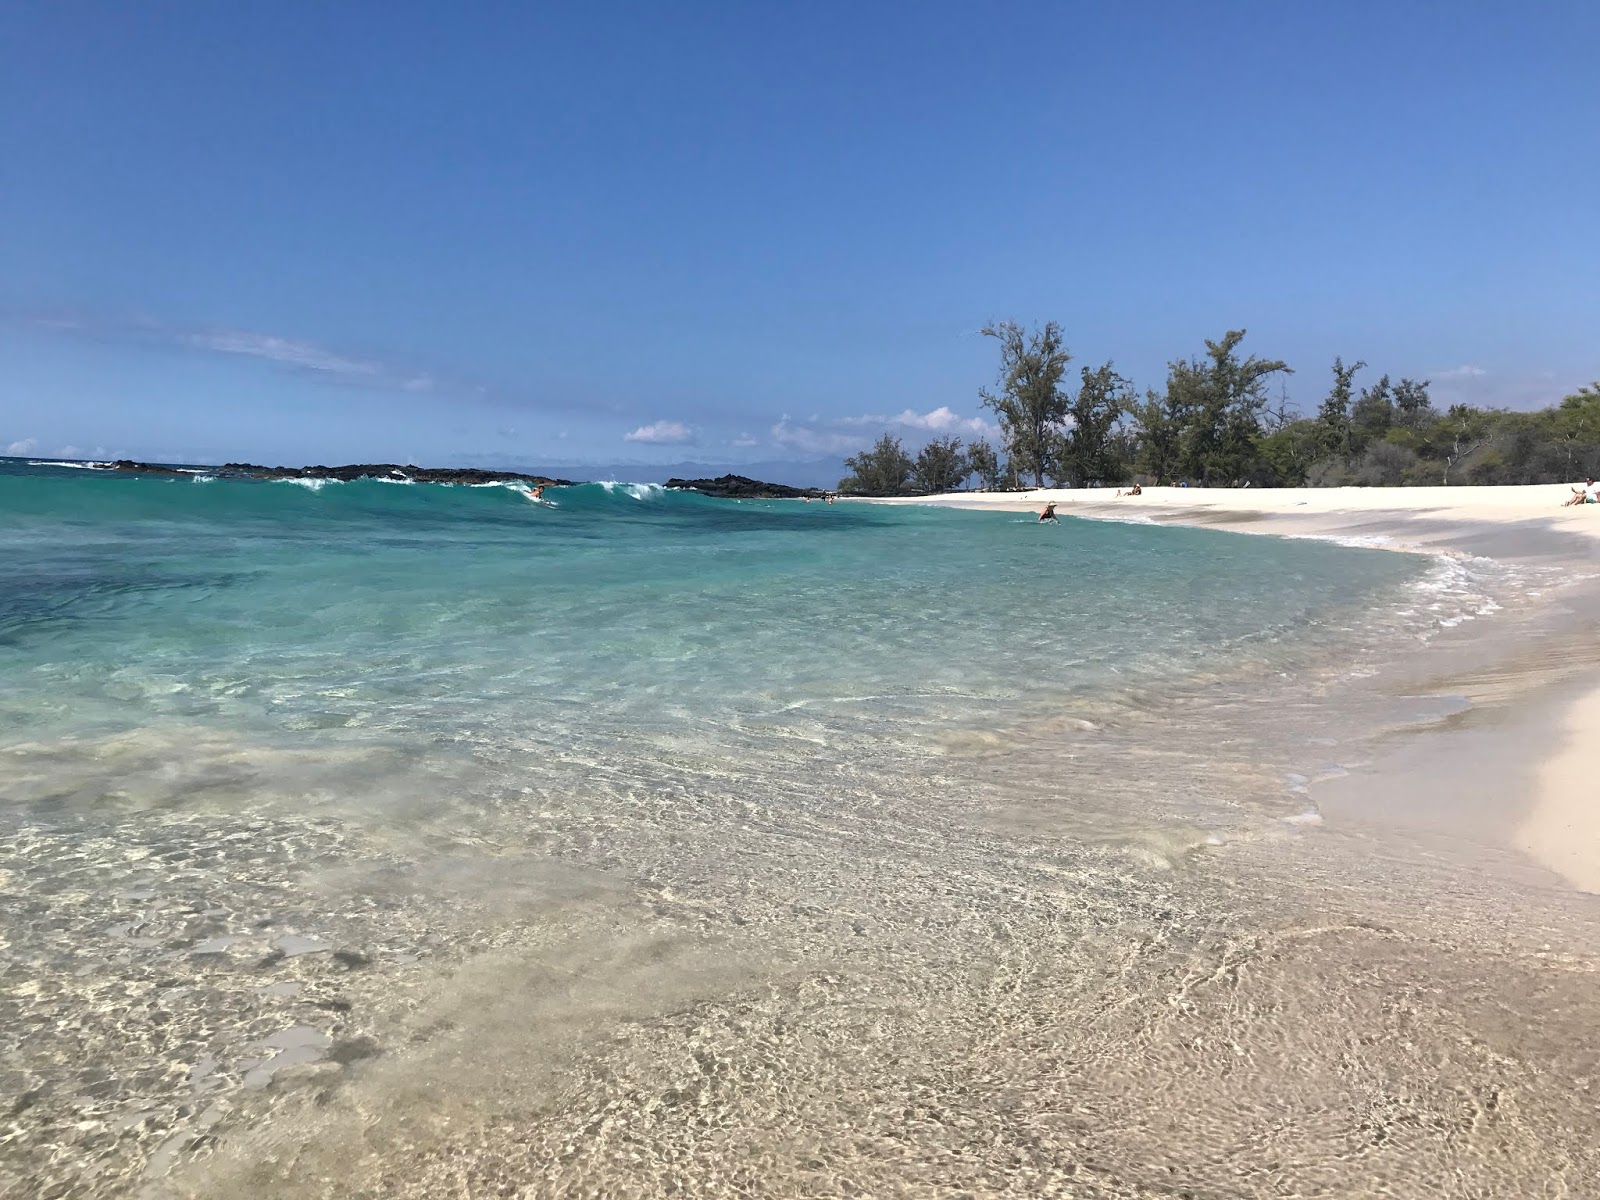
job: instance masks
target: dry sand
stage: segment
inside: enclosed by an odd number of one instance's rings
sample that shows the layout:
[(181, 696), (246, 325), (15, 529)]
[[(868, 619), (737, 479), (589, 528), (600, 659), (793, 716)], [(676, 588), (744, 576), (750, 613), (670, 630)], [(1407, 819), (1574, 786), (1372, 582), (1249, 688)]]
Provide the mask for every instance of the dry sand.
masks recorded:
[[(1360, 538), (1382, 548), (1440, 553), (1471, 553), (1494, 557), (1541, 554), (1569, 560), (1575, 577), (1600, 573), (1600, 505), (1564, 506), (1573, 493), (1569, 484), (1505, 487), (1470, 487), (1231, 489), (1146, 487), (1140, 496), (1117, 496), (1114, 489), (1038, 489), (1025, 492), (956, 494), (888, 502), (1033, 512), (1054, 501), (1060, 514), (1084, 518), (1204, 526), (1268, 535)], [(1553, 748), (1537, 736), (1507, 738), (1522, 776), (1531, 781), (1521, 811), (1479, 823), (1501, 830), (1501, 838), (1582, 890), (1600, 894), (1600, 670), (1587, 665), (1555, 714), (1536, 713), (1538, 727), (1558, 732), (1561, 741)], [(1599, 642), (1590, 628), (1576, 634), (1585, 644), (1571, 648), (1567, 660), (1588, 665)], [(1506, 745), (1479, 745), (1476, 767), (1505, 766), (1484, 761), (1506, 755)], [(1337, 820), (1339, 809), (1335, 803), (1329, 819)]]

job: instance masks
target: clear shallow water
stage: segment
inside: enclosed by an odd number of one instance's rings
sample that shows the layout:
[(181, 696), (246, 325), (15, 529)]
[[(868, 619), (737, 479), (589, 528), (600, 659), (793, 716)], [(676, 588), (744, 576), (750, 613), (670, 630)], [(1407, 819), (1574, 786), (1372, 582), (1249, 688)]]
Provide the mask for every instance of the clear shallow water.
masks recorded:
[(1020, 722), (1069, 714), (1089, 721), (1211, 681), (1262, 678), (1348, 651), (1397, 609), (1414, 613), (1431, 577), (1418, 559), (1316, 543), (1087, 522), (1042, 527), (1016, 515), (791, 502), (724, 502), (623, 483), (553, 490), (547, 507), (505, 487), (174, 480), (42, 467), (0, 474), (1, 552), (10, 565), (0, 586), (0, 726), (16, 767), (0, 799), (42, 812), (111, 806), (329, 808), (368, 822), (461, 819), (507, 788), (578, 803), (599, 777), (651, 788), (666, 775), (738, 776), (751, 805), (827, 779), (829, 766), (882, 760), (891, 775), (925, 754), (997, 748)]
[[(362, 1109), (428, 1125), (401, 1064), (432, 1054), (427, 1075), (446, 1113), (483, 1090), (558, 1132), (678, 1061), (649, 1053), (657, 1036), (693, 1064), (760, 1045), (809, 1071), (820, 1120), (850, 1125), (867, 1115), (806, 1047), (886, 1028), (885, 1063), (994, 1037), (995, 1013), (1023, 1026), (1100, 1000), (1046, 989), (1031, 1006), (994, 996), (993, 973), (1083, 987), (1126, 951), (1097, 939), (1128, 921), (1180, 943), (1174, 921), (1213, 931), (1218, 913), (1144, 873), (1200, 841), (1278, 828), (1299, 802), (1258, 728), (1266, 708), (1303, 738), (1323, 728), (1312, 695), (1286, 693), (1280, 681), (1346, 673), (1487, 602), (1459, 566), (1317, 542), (945, 510), (702, 499), (629, 484), (552, 490), (542, 507), (505, 488), (177, 480), (5, 463), (0, 470), (0, 832), (6, 836), (7, 1027), (31, 1030), (3, 1058), (7, 1088), (29, 1099), (16, 1157), (36, 1189), (160, 1174), (300, 1094), (288, 1085), (373, 1087)], [(745, 1118), (770, 1130), (791, 1119), (761, 1105), (770, 1061), (752, 1062)], [(550, 1112), (554, 1063), (587, 1079), (594, 1094)], [(588, 1185), (620, 1195), (624, 1188), (610, 1147), (586, 1166)], [(812, 992), (848, 976), (859, 993), (828, 1008)], [(547, 1027), (611, 1049), (592, 1062)], [(769, 1000), (692, 1017), (755, 991)], [(618, 1028), (644, 1030), (617, 1063)], [(1019, 1043), (1016, 1072), (1038, 1057)]]
[(1288, 663), (1358, 622), (1374, 603), (1424, 575), (1415, 559), (1319, 544), (1081, 522), (1042, 528), (1018, 516), (789, 502), (728, 503), (633, 484), (554, 490), (555, 507), (534, 506), (508, 488), (182, 481), (13, 466), (0, 478), (1, 550), (9, 564), (0, 588), (5, 727), (12, 738), (197, 725), (290, 746), (451, 743), (462, 739), (604, 744), (629, 758), (628, 738), (675, 737), (708, 742), (753, 724), (794, 731), (861, 720), (913, 742), (953, 724), (1003, 720), (1070, 696), (1161, 686)]

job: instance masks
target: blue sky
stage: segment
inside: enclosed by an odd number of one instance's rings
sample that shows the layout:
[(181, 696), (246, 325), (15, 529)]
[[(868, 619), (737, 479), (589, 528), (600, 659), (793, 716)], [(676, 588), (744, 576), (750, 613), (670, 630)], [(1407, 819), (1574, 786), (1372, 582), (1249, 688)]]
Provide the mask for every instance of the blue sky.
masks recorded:
[(0, 12), (0, 451), (284, 462), (378, 460), (515, 464), (789, 463), (844, 454), (888, 428), (908, 439), (982, 430), (976, 390), (993, 378), (994, 345), (974, 333), (987, 319), (1060, 320), (1081, 363), (1111, 359), (1142, 388), (1227, 328), (1248, 328), (1247, 348), (1294, 364), (1291, 397), (1314, 406), (1335, 354), (1434, 381), (1435, 399), (1535, 407), (1600, 375), (1600, 94), (1592, 77), (1600, 4), (1444, 3), (851, 4), (16, 4)]

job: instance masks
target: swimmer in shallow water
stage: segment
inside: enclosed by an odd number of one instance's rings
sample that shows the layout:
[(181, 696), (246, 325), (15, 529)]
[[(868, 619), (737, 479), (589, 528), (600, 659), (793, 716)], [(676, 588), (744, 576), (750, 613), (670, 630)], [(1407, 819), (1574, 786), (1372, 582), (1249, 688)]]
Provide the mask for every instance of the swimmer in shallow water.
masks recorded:
[(1040, 523), (1046, 522), (1059, 523), (1059, 519), (1056, 514), (1055, 510), (1057, 506), (1056, 502), (1048, 502), (1039, 515), (1038, 520)]

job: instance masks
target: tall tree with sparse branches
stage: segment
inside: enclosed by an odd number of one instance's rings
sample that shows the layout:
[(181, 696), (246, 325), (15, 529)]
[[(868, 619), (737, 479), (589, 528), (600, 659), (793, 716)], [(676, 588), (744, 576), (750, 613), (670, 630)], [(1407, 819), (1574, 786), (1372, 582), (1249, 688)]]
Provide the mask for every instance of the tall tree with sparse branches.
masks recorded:
[(981, 333), (1001, 342), (1001, 361), (996, 393), (980, 389), (981, 403), (996, 412), (1012, 470), (1033, 477), (1036, 486), (1043, 487), (1055, 444), (1066, 418), (1069, 398), (1061, 385), (1070, 356), (1059, 324), (1048, 321), (1042, 328), (1031, 333), (1015, 322), (998, 322), (982, 328)]
[(1220, 342), (1206, 341), (1207, 357), (1170, 363), (1164, 411), (1181, 427), (1177, 457), (1178, 473), (1206, 485), (1227, 485), (1273, 474), (1259, 450), (1263, 429), (1262, 415), (1269, 402), (1267, 386), (1271, 376), (1292, 371), (1284, 361), (1239, 357), (1237, 350), (1247, 331), (1230, 330)]
[(1067, 405), (1068, 428), (1059, 436), (1055, 456), (1055, 471), (1058, 479), (1074, 487), (1081, 487), (1093, 481), (1120, 482), (1125, 475), (1126, 466), (1114, 436), (1121, 420), (1132, 404), (1131, 384), (1114, 370), (1112, 363), (1108, 362), (1097, 368), (1082, 367), (1080, 386)]
[(1000, 464), (994, 448), (988, 441), (980, 439), (971, 443), (968, 448), (967, 454), (970, 471), (978, 476), (980, 487), (986, 490), (994, 490), (999, 487), (1002, 473)]
[(1334, 385), (1322, 402), (1319, 412), (1319, 420), (1323, 423), (1325, 441), (1330, 451), (1347, 457), (1351, 451), (1351, 410), (1354, 393), (1353, 380), (1355, 374), (1366, 367), (1365, 361), (1357, 361), (1347, 367), (1337, 355), (1333, 363)]

